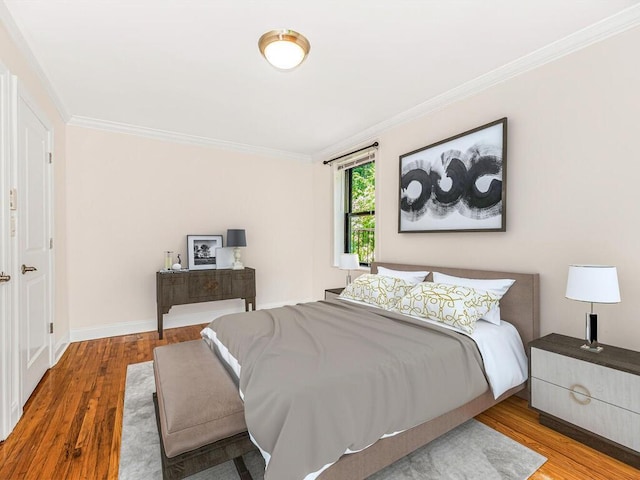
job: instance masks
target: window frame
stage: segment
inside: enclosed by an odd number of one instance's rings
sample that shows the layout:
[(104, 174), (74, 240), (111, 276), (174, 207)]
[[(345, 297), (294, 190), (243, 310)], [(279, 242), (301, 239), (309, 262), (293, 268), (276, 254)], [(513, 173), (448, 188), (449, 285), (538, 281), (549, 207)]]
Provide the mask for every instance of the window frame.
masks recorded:
[[(333, 232), (332, 263), (335, 268), (339, 265), (340, 256), (344, 253), (347, 253), (347, 238), (348, 227), (346, 223), (347, 201), (349, 201), (349, 196), (347, 190), (347, 171), (362, 164), (371, 163), (375, 163), (378, 157), (377, 152), (379, 146), (376, 145), (366, 150), (360, 151), (332, 163), (333, 193)], [(377, 241), (379, 234), (376, 229), (373, 233), (373, 243), (374, 245), (372, 261), (377, 257)], [(377, 190), (374, 199), (374, 209), (372, 210), (376, 226), (378, 222), (375, 214), (378, 197)], [(374, 175), (374, 183), (377, 184), (378, 175), (376, 167), (376, 172)], [(361, 262), (362, 268), (366, 268), (369, 264)]]
[[(374, 246), (372, 254), (373, 257), (371, 261), (375, 261), (375, 234), (376, 230), (375, 203), (375, 197), (373, 210), (365, 210), (354, 212), (352, 211), (353, 205), (353, 187), (353, 169), (369, 164), (374, 164), (374, 190), (375, 188), (375, 156), (369, 161), (363, 162), (345, 170), (344, 174), (345, 178), (345, 189), (344, 222), (344, 253), (358, 253), (352, 251), (353, 246), (352, 244), (351, 219), (359, 217), (370, 216), (374, 216), (373, 243)], [(360, 266), (370, 267), (370, 262), (367, 262), (360, 258)]]

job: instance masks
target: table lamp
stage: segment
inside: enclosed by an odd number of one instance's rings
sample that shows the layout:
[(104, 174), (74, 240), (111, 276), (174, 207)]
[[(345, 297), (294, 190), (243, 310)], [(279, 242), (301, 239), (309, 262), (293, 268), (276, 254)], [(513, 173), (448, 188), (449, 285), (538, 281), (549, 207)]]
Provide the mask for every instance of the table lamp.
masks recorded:
[(349, 253), (345, 253), (340, 256), (339, 265), (340, 269), (348, 271), (346, 278), (346, 285), (348, 285), (352, 282), (350, 271), (359, 268), (359, 258), (357, 254)]
[(232, 266), (234, 270), (244, 269), (244, 265), (241, 261), (241, 255), (239, 247), (247, 247), (246, 238), (246, 234), (244, 229), (227, 229), (227, 247), (234, 247), (234, 262)]
[(566, 298), (579, 301), (587, 302), (591, 304), (590, 312), (586, 313), (585, 335), (586, 343), (581, 348), (598, 354), (604, 348), (598, 345), (597, 336), (597, 315), (593, 311), (593, 303), (617, 303), (621, 301), (616, 267), (600, 265), (570, 265), (569, 268), (566, 292)]

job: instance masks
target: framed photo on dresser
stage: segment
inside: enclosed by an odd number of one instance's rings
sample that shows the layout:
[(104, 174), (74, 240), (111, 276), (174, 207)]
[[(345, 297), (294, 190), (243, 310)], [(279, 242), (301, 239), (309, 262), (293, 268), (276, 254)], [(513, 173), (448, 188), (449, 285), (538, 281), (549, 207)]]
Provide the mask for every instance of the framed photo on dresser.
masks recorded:
[(223, 247), (223, 235), (187, 235), (188, 269), (194, 270), (216, 269), (216, 249)]

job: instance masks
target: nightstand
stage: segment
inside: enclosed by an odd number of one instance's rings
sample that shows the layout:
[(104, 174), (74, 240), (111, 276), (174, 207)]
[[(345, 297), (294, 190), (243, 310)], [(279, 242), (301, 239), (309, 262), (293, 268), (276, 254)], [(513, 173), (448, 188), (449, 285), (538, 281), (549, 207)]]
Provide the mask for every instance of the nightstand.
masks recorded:
[(640, 469), (640, 352), (605, 345), (602, 353), (593, 353), (581, 349), (584, 340), (557, 334), (551, 334), (530, 342), (530, 407), (538, 411), (540, 423), (590, 446), (635, 467)]
[(338, 288), (326, 289), (325, 292), (325, 300), (333, 299), (338, 297), (342, 292), (344, 289), (344, 287), (340, 287)]

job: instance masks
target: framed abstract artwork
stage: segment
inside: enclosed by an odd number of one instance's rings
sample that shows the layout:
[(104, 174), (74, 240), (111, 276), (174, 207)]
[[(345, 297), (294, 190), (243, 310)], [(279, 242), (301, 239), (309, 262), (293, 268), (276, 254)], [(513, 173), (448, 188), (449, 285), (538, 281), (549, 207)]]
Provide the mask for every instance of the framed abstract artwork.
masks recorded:
[(507, 118), (503, 118), (400, 156), (399, 233), (436, 232), (470, 232), (487, 231), (502, 232), (506, 230), (506, 171), (507, 149)]

